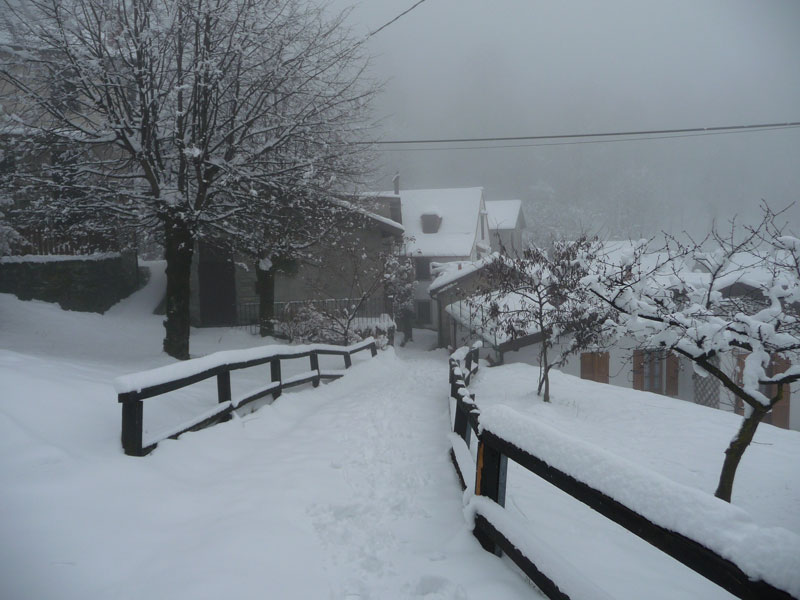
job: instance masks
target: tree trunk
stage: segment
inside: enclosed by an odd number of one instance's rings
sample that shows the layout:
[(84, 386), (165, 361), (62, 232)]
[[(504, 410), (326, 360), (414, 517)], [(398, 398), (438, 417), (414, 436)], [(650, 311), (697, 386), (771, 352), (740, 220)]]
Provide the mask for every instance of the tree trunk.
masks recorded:
[(257, 290), (259, 297), (259, 332), (262, 337), (270, 336), (274, 335), (274, 308), (275, 286), (275, 277), (276, 269), (274, 263), (269, 270), (263, 270), (257, 264)]
[(731, 501), (734, 479), (738, 465), (746, 449), (753, 439), (756, 429), (767, 409), (754, 409), (750, 415), (743, 419), (739, 431), (725, 451), (726, 456), (724, 461), (715, 495), (716, 497), (729, 502)]
[[(550, 402), (549, 370), (548, 360), (547, 345), (544, 340), (540, 356), (540, 374), (539, 383), (537, 391), (537, 395), (544, 396), (542, 397), (544, 402)], [(542, 395), (542, 391), (544, 388), (544, 394)]]
[(167, 279), (165, 333), (162, 350), (172, 357), (183, 360), (189, 359), (190, 315), (190, 289), (191, 267), (194, 245), (193, 237), (187, 224), (178, 220), (170, 220), (165, 223), (165, 256), (167, 265), (166, 272)]

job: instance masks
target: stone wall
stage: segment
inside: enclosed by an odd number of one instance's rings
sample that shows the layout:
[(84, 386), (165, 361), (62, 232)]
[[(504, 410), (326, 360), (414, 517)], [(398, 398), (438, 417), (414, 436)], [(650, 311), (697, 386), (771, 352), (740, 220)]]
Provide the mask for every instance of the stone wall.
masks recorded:
[(39, 300), (58, 303), (64, 310), (71, 310), (102, 313), (138, 288), (138, 266), (135, 252), (124, 252), (79, 256), (14, 256), (0, 258), (0, 293), (12, 293), (22, 300)]

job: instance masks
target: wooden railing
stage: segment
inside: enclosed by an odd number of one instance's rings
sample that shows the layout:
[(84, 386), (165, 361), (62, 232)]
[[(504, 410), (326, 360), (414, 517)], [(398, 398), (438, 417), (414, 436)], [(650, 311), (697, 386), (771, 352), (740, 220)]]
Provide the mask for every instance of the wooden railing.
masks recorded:
[[(235, 409), (270, 395), (275, 399), (286, 389), (308, 383), (318, 386), (321, 380), (337, 379), (345, 373), (341, 370), (325, 370), (319, 368), (319, 355), (343, 356), (345, 370), (352, 365), (352, 355), (368, 349), (374, 357), (377, 352), (375, 339), (369, 338), (348, 348), (321, 344), (296, 347), (267, 347), (248, 350), (220, 352), (204, 357), (118, 378), (115, 383), (122, 409), (121, 443), (126, 454), (133, 456), (144, 456), (153, 450), (159, 442), (227, 420)], [(213, 377), (217, 378), (218, 406), (171, 430), (163, 432), (152, 439), (143, 439), (143, 400), (177, 390)], [(266, 364), (270, 364), (270, 382), (237, 398), (232, 398), (230, 373), (234, 371)], [(286, 378), (282, 376), (281, 361), (308, 357), (311, 370)]]
[[(467, 445), (456, 453), (456, 446), (451, 451), (451, 457), (464, 489), (471, 484), (472, 458), (468, 450), (471, 436), (475, 435), (478, 441), (477, 460), (474, 466), (474, 495), (491, 499), (491, 504), (480, 498), (475, 510), (474, 534), (485, 549), (498, 555), (504, 553), (551, 599), (566, 600), (570, 598), (548, 574), (539, 569), (527, 552), (508, 538), (521, 526), (517, 521), (509, 526), (510, 515), (502, 508), (505, 504), (507, 463), (510, 459), (662, 551), (739, 598), (751, 600), (798, 600), (796, 596), (764, 580), (752, 580), (738, 565), (696, 540), (655, 523), (627, 506), (510, 442), (499, 432), (481, 421), (481, 412), (468, 386), (478, 367), (477, 349), (462, 349), (450, 358), (450, 394), (455, 402), (454, 431)], [(774, 548), (777, 557), (781, 549)]]

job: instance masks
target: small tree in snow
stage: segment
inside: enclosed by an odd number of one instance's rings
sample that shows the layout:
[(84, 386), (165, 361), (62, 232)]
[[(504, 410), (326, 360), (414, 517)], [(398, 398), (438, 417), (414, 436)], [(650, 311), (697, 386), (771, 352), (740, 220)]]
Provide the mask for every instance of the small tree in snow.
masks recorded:
[(586, 289), (579, 284), (598, 249), (597, 239), (583, 235), (574, 241), (555, 241), (549, 251), (532, 245), (517, 257), (500, 256), (485, 267), (485, 292), (472, 300), (473, 304), (490, 306), (483, 325), (501, 332), (513, 339), (538, 333), (540, 375), (537, 392), (546, 403), (550, 401), (550, 369), (564, 365), (569, 357), (582, 350), (601, 344), (603, 339), (603, 327), (606, 317), (598, 302), (592, 302)]
[[(800, 378), (800, 321), (797, 316), (800, 297), (800, 243), (795, 236), (786, 235), (777, 215), (764, 205), (763, 219), (754, 226), (741, 226), (733, 220), (726, 232), (715, 228), (706, 240), (699, 242), (668, 237), (657, 253), (649, 253), (645, 244), (640, 245), (622, 261), (607, 265), (603, 272), (587, 275), (582, 281), (600, 299), (617, 313), (619, 334), (633, 337), (648, 348), (665, 348), (691, 360), (699, 373), (716, 378), (725, 388), (744, 404), (744, 418), (738, 431), (728, 446), (715, 495), (730, 502), (736, 469), (762, 418), (783, 400), (785, 387)], [(746, 353), (740, 386), (734, 374), (720, 366), (720, 357)], [(770, 374), (770, 363), (777, 358), (790, 364), (782, 373)], [(771, 385), (775, 392), (764, 394)]]

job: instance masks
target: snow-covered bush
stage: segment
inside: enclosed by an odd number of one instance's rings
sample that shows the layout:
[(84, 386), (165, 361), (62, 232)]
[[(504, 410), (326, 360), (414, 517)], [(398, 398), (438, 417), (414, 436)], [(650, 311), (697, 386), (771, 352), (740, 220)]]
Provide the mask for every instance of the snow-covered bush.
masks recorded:
[(291, 342), (312, 343), (326, 343), (340, 345), (351, 345), (370, 337), (375, 338), (378, 347), (382, 348), (392, 343), (394, 335), (395, 323), (388, 315), (382, 315), (378, 318), (351, 318), (346, 310), (322, 309), (310, 301), (284, 312), (280, 321), (276, 322), (275, 327), (276, 332), (287, 337)]

